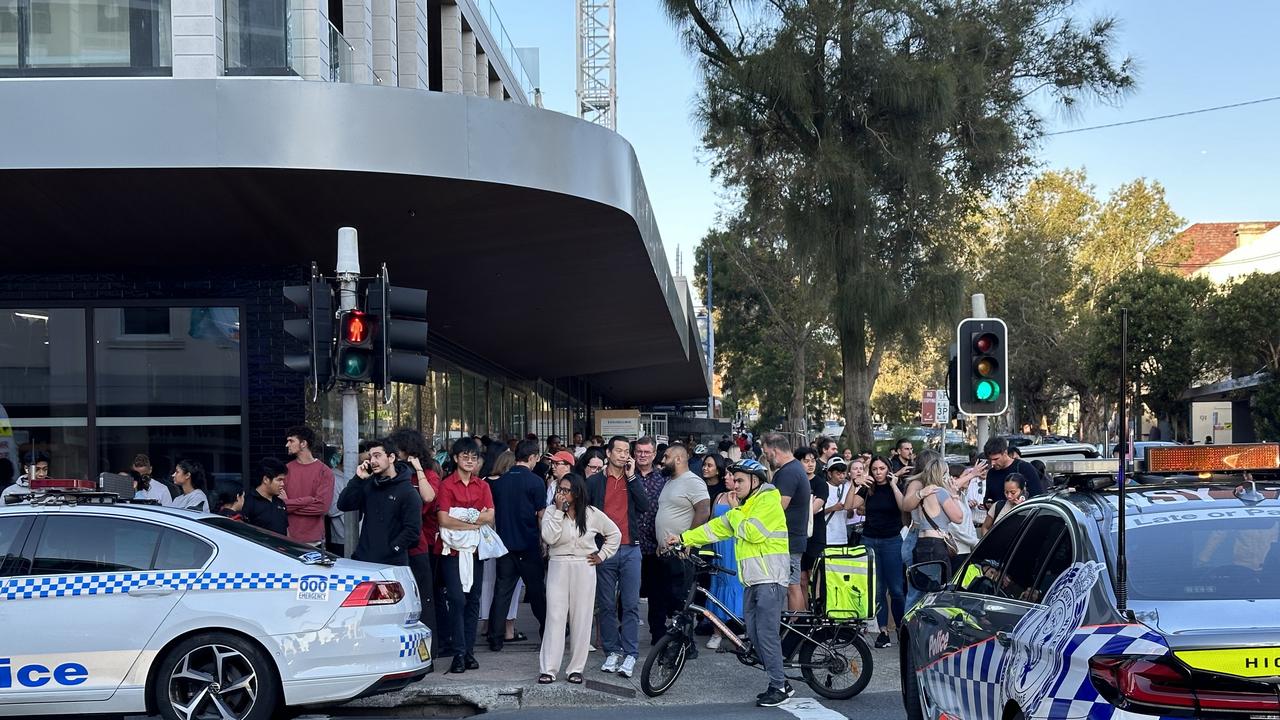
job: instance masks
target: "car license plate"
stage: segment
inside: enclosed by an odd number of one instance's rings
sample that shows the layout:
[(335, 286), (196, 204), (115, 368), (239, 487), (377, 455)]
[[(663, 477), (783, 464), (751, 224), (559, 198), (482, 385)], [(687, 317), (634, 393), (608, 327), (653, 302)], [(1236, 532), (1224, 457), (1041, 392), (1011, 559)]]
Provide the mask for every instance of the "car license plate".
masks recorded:
[(417, 652), (420, 659), (424, 662), (431, 660), (430, 653), (428, 645), (425, 638), (418, 640), (417, 647)]

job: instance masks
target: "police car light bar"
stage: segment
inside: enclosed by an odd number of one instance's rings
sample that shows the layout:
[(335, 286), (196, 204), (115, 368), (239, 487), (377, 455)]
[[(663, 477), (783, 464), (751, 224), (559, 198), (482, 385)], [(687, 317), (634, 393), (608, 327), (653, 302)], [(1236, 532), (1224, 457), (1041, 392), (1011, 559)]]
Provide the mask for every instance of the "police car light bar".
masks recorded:
[(1152, 473), (1203, 473), (1272, 470), (1280, 469), (1280, 444), (1274, 443), (1152, 447), (1146, 449), (1146, 471)]

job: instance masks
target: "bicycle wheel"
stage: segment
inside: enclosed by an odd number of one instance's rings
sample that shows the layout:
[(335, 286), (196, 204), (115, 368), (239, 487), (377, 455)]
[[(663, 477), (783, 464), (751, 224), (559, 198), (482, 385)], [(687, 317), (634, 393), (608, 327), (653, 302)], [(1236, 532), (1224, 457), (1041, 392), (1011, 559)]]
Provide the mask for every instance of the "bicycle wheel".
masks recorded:
[(810, 634), (816, 642), (805, 642), (799, 653), (798, 659), (802, 665), (802, 676), (813, 691), (826, 698), (842, 700), (852, 698), (865, 689), (871, 677), (873, 662), (871, 651), (857, 630), (847, 626), (829, 626), (815, 629)]
[(649, 697), (657, 697), (671, 688), (680, 675), (687, 660), (687, 652), (689, 648), (689, 640), (682, 635), (667, 634), (651, 649), (644, 662), (640, 678), (642, 691)]

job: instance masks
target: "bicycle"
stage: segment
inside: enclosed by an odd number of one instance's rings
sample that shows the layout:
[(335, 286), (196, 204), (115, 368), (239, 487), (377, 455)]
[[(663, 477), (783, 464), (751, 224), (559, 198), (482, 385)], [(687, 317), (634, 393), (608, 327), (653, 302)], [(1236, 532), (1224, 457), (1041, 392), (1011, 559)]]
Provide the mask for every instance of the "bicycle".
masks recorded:
[[(788, 679), (804, 681), (817, 695), (830, 699), (845, 700), (858, 695), (869, 683), (873, 667), (871, 650), (862, 636), (867, 622), (858, 619), (834, 620), (818, 613), (784, 611), (782, 618), (784, 669), (800, 671), (800, 678), (789, 674)], [(717, 565), (699, 554), (691, 553), (683, 559), (694, 566), (695, 578), (687, 595), (683, 610), (668, 622), (668, 631), (646, 656), (641, 673), (641, 688), (648, 697), (657, 697), (670, 689), (679, 677), (697, 640), (694, 633), (699, 618), (705, 617), (720, 632), (727, 644), (722, 643), (720, 651), (733, 653), (744, 665), (764, 668), (746, 632), (744, 620), (728, 608), (706, 588), (696, 582), (696, 573), (705, 571), (735, 575), (736, 571)], [(730, 618), (727, 623), (706, 607), (695, 602), (699, 594)]]

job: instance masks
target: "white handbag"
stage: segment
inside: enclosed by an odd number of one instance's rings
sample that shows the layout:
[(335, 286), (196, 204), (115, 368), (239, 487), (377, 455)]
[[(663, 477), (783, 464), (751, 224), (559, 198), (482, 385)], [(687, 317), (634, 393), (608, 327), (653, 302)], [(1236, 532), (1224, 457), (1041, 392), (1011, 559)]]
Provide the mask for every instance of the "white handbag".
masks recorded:
[(480, 528), (480, 539), (477, 550), (480, 560), (486, 560), (500, 557), (508, 553), (508, 551), (497, 532), (490, 525), (482, 525)]

